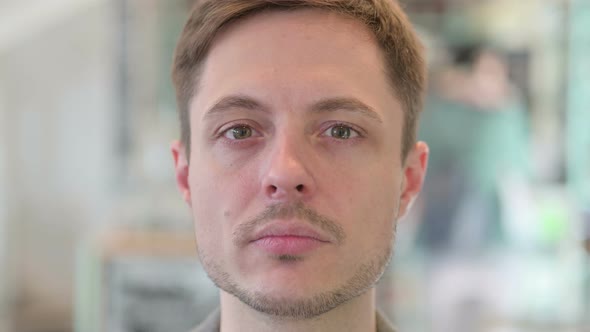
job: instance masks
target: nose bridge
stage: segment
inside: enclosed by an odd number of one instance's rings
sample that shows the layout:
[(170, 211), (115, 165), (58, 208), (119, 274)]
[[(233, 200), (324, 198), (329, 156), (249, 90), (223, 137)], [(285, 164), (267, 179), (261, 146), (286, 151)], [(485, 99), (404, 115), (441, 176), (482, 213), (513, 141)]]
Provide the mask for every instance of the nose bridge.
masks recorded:
[(294, 133), (282, 132), (277, 135), (272, 147), (272, 155), (271, 160), (274, 165), (280, 169), (287, 170), (288, 171), (290, 167), (294, 170), (304, 166), (301, 162), (300, 157), (301, 151), (305, 143), (303, 139), (298, 138)]

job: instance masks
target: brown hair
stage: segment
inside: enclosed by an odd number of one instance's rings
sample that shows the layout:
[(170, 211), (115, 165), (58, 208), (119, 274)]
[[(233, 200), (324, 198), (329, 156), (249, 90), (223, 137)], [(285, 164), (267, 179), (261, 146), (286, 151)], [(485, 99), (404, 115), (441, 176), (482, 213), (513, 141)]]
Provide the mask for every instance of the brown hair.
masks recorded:
[(176, 92), (181, 128), (181, 140), (186, 148), (187, 158), (190, 153), (190, 131), (189, 103), (195, 92), (201, 68), (216, 35), (221, 28), (239, 19), (269, 10), (292, 10), (302, 8), (317, 8), (339, 13), (362, 22), (372, 31), (383, 52), (387, 72), (393, 89), (401, 100), (404, 111), (404, 122), (402, 136), (402, 160), (404, 160), (416, 140), (416, 130), (418, 117), (423, 105), (423, 96), (426, 84), (426, 72), (422, 46), (415, 33), (408, 19), (396, 0), (197, 0), (178, 42), (174, 58), (172, 77)]

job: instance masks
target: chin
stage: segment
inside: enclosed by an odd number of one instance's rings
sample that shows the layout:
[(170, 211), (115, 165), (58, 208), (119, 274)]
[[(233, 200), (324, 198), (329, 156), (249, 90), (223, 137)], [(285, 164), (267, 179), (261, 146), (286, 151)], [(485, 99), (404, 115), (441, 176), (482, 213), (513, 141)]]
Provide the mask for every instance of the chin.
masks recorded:
[(240, 292), (231, 293), (242, 302), (259, 312), (278, 317), (289, 319), (307, 319), (319, 316), (365, 293), (370, 287), (368, 284), (358, 287), (347, 285), (343, 287), (338, 287), (334, 284), (326, 283), (316, 283), (313, 285), (298, 283), (270, 283), (256, 289), (246, 290)]
[(287, 289), (302, 290), (324, 286), (338, 283), (336, 279), (342, 278), (341, 283), (344, 283), (346, 275), (334, 273), (332, 269), (315, 261), (297, 258), (288, 258), (286, 262), (281, 261), (280, 263), (267, 266), (258, 270), (249, 279), (255, 284), (260, 286), (261, 290), (276, 288), (283, 291)]

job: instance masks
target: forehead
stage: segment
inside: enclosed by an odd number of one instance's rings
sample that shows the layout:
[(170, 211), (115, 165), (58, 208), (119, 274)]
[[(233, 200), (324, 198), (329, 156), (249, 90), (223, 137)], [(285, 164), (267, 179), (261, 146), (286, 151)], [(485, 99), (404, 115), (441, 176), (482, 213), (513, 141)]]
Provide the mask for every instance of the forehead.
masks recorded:
[[(231, 93), (249, 93), (251, 89), (261, 93), (261, 86), (277, 88), (284, 87), (283, 92), (289, 91), (293, 97), (304, 97), (311, 98), (318, 94), (362, 94), (363, 90), (372, 90), (373, 94), (390, 97), (391, 106), (398, 104), (384, 69), (383, 55), (372, 32), (361, 22), (338, 13), (317, 9), (298, 9), (287, 11), (268, 11), (250, 16), (232, 23), (220, 31), (214, 40), (202, 70), (195, 99), (217, 99)], [(263, 98), (267, 96), (255, 96)]]
[(342, 52), (360, 56), (358, 65), (365, 65), (382, 66), (382, 58), (372, 33), (365, 25), (355, 19), (349, 18), (337, 13), (318, 9), (299, 9), (288, 11), (271, 10), (250, 16), (233, 23), (221, 30), (216, 37), (211, 48), (206, 63), (212, 59), (221, 60), (239, 52), (241, 56), (239, 60), (246, 61), (261, 62), (267, 60), (274, 60), (276, 64), (292, 65), (296, 59), (299, 63), (328, 64), (333, 64), (343, 59)]

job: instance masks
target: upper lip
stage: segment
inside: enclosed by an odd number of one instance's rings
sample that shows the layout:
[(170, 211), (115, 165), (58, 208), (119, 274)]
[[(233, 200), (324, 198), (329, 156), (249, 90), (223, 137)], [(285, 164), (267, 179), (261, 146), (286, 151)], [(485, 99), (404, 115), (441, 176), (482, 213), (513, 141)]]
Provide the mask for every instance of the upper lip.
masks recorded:
[(266, 225), (254, 233), (251, 242), (259, 240), (266, 237), (291, 236), (311, 238), (323, 242), (331, 242), (330, 238), (322, 233), (315, 230), (307, 225), (303, 225), (299, 223), (283, 222), (274, 222)]

